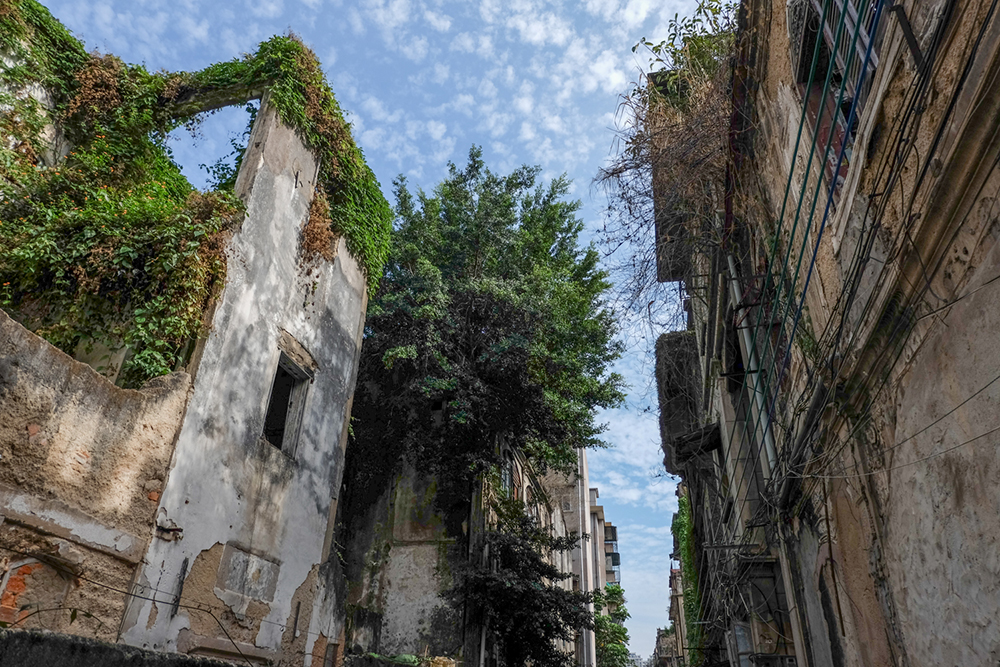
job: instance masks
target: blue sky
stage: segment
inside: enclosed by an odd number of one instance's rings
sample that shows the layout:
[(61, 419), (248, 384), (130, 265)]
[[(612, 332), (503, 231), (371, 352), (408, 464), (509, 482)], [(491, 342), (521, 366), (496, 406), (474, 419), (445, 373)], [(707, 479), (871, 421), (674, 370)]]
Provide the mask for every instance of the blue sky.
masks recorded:
[[(483, 145), (485, 161), (494, 171), (507, 172), (524, 163), (541, 165), (545, 179), (565, 173), (574, 181), (573, 197), (583, 200), (582, 217), (591, 231), (601, 227), (602, 194), (590, 184), (613, 149), (618, 98), (637, 78), (647, 59), (630, 51), (639, 38), (663, 39), (669, 18), (693, 9), (691, 0), (479, 0), (455, 3), (445, 0), (267, 0), (212, 2), (193, 0), (41, 0), (87, 46), (157, 70), (197, 70), (210, 63), (239, 56), (273, 34), (295, 31), (317, 54), (373, 170), (387, 192), (395, 175), (406, 174), (412, 187), (430, 188), (445, 175), (448, 160), (463, 164), (471, 144)], [(677, 505), (672, 481), (655, 475), (662, 470), (651, 363), (646, 354), (653, 333), (627, 322), (631, 350), (618, 366), (632, 386), (628, 408), (606, 413), (607, 439), (615, 448), (590, 453), (591, 486), (598, 486), (608, 519), (618, 525), (623, 581), (630, 612), (631, 650), (646, 657), (652, 652), (656, 627), (667, 625), (670, 519)], [(205, 181), (197, 166), (228, 153), (228, 134), (246, 124), (242, 112), (230, 110), (207, 119), (197, 140), (181, 132), (173, 150), (194, 184)]]

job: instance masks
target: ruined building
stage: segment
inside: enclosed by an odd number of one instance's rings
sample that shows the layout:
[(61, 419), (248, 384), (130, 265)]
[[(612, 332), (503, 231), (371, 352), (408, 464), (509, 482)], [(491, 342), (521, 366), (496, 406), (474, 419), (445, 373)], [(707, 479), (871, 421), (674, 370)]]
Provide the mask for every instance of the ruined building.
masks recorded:
[[(0, 620), (156, 650), (226, 658), (256, 664), (339, 665), (344, 628), (343, 593), (332, 537), (368, 293), (391, 225), (387, 205), (353, 141), (312, 53), (292, 38), (273, 38), (255, 54), (196, 73), (158, 74), (86, 51), (36, 1), (6, 2), (0, 16), (3, 56), (0, 72), (0, 123), (3, 307), (0, 317)], [(164, 152), (163, 133), (201, 112), (261, 98), (234, 182), (214, 193), (194, 193)]]
[[(377, 653), (385, 655), (433, 655), (475, 665), (497, 664), (488, 628), (476, 621), (462, 601), (449, 594), (455, 583), (457, 570), (488, 557), (482, 540), (490, 525), (489, 510), (497, 495), (523, 501), (542, 526), (558, 537), (583, 536), (571, 551), (556, 552), (554, 565), (569, 577), (557, 584), (565, 590), (590, 592), (604, 588), (612, 571), (610, 552), (605, 556), (603, 509), (596, 505), (597, 489), (589, 488), (586, 451), (578, 451), (578, 473), (574, 476), (551, 471), (543, 476), (536, 475), (521, 451), (504, 447), (499, 479), (479, 485), (469, 497), (453, 498), (438, 477), (423, 474), (410, 463), (388, 471), (379, 484), (345, 485), (345, 511), (338, 522), (338, 540), (345, 558), (347, 625), (346, 645), (356, 653)], [(593, 629), (578, 633), (575, 642), (557, 642), (558, 649), (575, 655), (575, 664), (585, 667), (597, 664)]]
[(844, 0), (743, 0), (724, 90), (728, 98), (719, 170), (702, 183), (701, 195), (678, 203), (655, 185), (662, 279), (684, 281), (687, 329), (665, 334), (656, 348), (666, 471), (683, 477), (691, 507), (690, 551), (680, 555), (697, 579), (683, 582), (685, 597), (697, 591), (696, 618), (686, 617), (686, 653), (694, 664), (807, 666), (993, 664), (1000, 654), (1000, 562), (997, 557), (1000, 369), (996, 341), (1000, 165), (1000, 18), (995, 1), (921, 0), (898, 4)]
[[(391, 214), (312, 53), (293, 37), (274, 37), (246, 56), (192, 73), (152, 73), (108, 55), (90, 54), (35, 0), (0, 3), (0, 511), (0, 624), (69, 634), (39, 650), (105, 651), (124, 644), (161, 657), (167, 652), (255, 665), (280, 664), (337, 667), (348, 653), (410, 654), (491, 666), (498, 658), (489, 634), (451, 594), (455, 571), (471, 563), (491, 565), (486, 542), (497, 496), (521, 502), (533, 521), (559, 539), (594, 533), (575, 547), (549, 556), (565, 592), (589, 592), (617, 578), (617, 536), (588, 485), (586, 455), (580, 450), (575, 474), (536, 474), (525, 454), (497, 437), (498, 470), (461, 489), (412, 465), (385, 467), (385, 452), (347, 449), (367, 308), (387, 256)], [(251, 101), (250, 121), (235, 165), (216, 164), (212, 191), (195, 191), (170, 159), (165, 135), (206, 112)], [(585, 631), (557, 645), (586, 667), (596, 664), (594, 631)], [(13, 655), (14, 633), (0, 632), (0, 663)], [(350, 465), (379, 469), (378, 479), (344, 476)]]

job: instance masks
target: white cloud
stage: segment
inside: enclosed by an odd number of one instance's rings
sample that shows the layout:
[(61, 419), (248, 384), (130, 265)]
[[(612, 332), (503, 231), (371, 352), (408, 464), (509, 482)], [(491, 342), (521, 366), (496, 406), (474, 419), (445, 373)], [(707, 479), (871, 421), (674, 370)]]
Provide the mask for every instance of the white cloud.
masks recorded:
[(451, 28), (452, 19), (446, 15), (437, 13), (430, 10), (424, 11), (424, 18), (432, 28), (440, 32), (446, 32)]
[(367, 95), (361, 103), (361, 109), (368, 113), (372, 119), (381, 123), (396, 123), (402, 118), (402, 110), (397, 110), (390, 112), (381, 100), (371, 95)]
[(365, 9), (372, 22), (385, 33), (392, 33), (398, 28), (409, 23), (412, 17), (412, 6), (410, 0), (367, 0)]
[(655, 5), (653, 0), (629, 0), (621, 14), (624, 24), (630, 28), (636, 27), (645, 21), (652, 11)]
[(473, 53), (476, 49), (476, 43), (472, 35), (466, 32), (458, 34), (452, 42), (451, 49), (466, 53)]
[(461, 93), (455, 97), (450, 106), (451, 109), (467, 116), (472, 116), (473, 112), (477, 106), (476, 101), (473, 95), (466, 93)]
[(435, 63), (433, 70), (433, 74), (432, 78), (435, 83), (442, 84), (448, 80), (450, 75), (450, 68), (447, 64), (441, 63)]
[(325, 54), (321, 61), (325, 71), (329, 72), (333, 65), (336, 63), (338, 54), (336, 49), (332, 46), (325, 50)]
[(349, 23), (355, 35), (362, 35), (365, 31), (364, 20), (360, 13), (357, 9), (352, 7), (347, 14), (348, 23)]
[(191, 16), (183, 15), (179, 21), (179, 27), (187, 36), (188, 40), (203, 43), (207, 42), (209, 37), (209, 24), (207, 20), (196, 21)]
[(534, 108), (534, 98), (533, 100), (534, 85), (529, 81), (524, 81), (514, 99), (514, 105), (517, 110), (526, 115), (531, 114)]
[(605, 93), (614, 94), (623, 90), (629, 81), (624, 71), (619, 55), (611, 49), (607, 49), (599, 54), (590, 64), (589, 70), (595, 81)]
[(415, 62), (420, 62), (428, 55), (429, 43), (425, 37), (417, 37), (404, 40), (399, 40), (398, 47), (402, 52), (405, 57)]
[(447, 126), (442, 122), (432, 120), (427, 122), (426, 126), (426, 130), (429, 136), (436, 141), (440, 141), (447, 130)]
[(432, 164), (442, 164), (452, 157), (456, 142), (455, 137), (449, 137), (439, 142), (437, 148), (431, 158)]
[(250, 5), (251, 12), (258, 17), (267, 18), (274, 18), (281, 15), (284, 8), (284, 4), (283, 0), (254, 0)]
[(497, 88), (489, 78), (483, 78), (477, 89), (477, 93), (484, 98), (495, 98), (497, 94)]
[(523, 143), (529, 144), (535, 141), (538, 136), (532, 124), (528, 121), (523, 121), (520, 128), (519, 138)]

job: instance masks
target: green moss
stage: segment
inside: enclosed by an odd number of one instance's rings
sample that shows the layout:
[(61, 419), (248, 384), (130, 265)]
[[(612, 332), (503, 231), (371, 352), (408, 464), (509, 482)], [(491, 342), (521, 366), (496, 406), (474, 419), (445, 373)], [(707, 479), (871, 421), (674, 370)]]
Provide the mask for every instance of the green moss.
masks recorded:
[[(128, 65), (111, 56), (90, 55), (36, 0), (0, 0), (0, 51), (16, 65), (0, 71), (0, 135), (13, 140), (0, 143), (0, 305), (33, 330), (70, 353), (81, 344), (101, 343), (112, 349), (130, 348), (121, 376), (127, 385), (136, 385), (181, 365), (225, 276), (224, 246), (229, 229), (243, 217), (242, 205), (226, 188), (205, 195), (194, 190), (172, 160), (165, 138), (170, 131), (212, 108), (210, 102), (221, 94), (225, 104), (240, 103), (267, 91), (282, 120), (294, 127), (320, 160), (320, 184), (330, 202), (330, 225), (361, 263), (373, 294), (388, 252), (392, 215), (313, 54), (294, 37), (275, 37), (261, 44), (257, 53), (194, 73), (149, 73), (144, 67)], [(74, 147), (68, 155), (47, 166), (38, 157), (51, 149), (40, 137), (47, 124), (59, 125)], [(46, 108), (26, 94), (40, 86), (50, 93), (52, 108)]]

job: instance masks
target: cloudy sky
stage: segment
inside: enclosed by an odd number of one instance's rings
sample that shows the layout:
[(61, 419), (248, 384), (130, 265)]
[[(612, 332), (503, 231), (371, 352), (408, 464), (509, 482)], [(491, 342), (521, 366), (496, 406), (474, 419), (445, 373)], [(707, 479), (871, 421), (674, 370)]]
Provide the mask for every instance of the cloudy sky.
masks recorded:
[[(575, 182), (573, 196), (583, 200), (582, 216), (591, 231), (600, 227), (603, 201), (590, 182), (612, 151), (618, 98), (637, 78), (647, 59), (630, 51), (639, 38), (663, 39), (669, 18), (692, 10), (689, 0), (273, 0), (41, 0), (87, 46), (157, 70), (193, 70), (255, 50), (256, 44), (276, 33), (294, 32), (315, 50), (354, 129), (356, 138), (386, 192), (396, 174), (405, 174), (413, 185), (430, 189), (445, 175), (448, 160), (463, 164), (471, 144), (482, 144), (487, 165), (504, 173), (523, 163), (540, 165), (546, 179), (565, 173)], [(612, 448), (590, 454), (591, 486), (598, 486), (608, 519), (618, 525), (623, 583), (633, 619), (628, 623), (634, 652), (647, 657), (652, 651), (656, 628), (667, 624), (670, 517), (677, 505), (672, 481), (655, 475), (661, 466), (650, 381), (653, 370), (644, 353), (650, 333), (633, 326), (635, 346), (619, 367), (632, 386), (628, 408), (604, 415)], [(205, 182), (197, 164), (210, 163), (227, 152), (227, 133), (241, 129), (246, 117), (233, 111), (216, 114), (205, 123), (199, 140), (180, 133), (174, 151), (194, 184)]]

